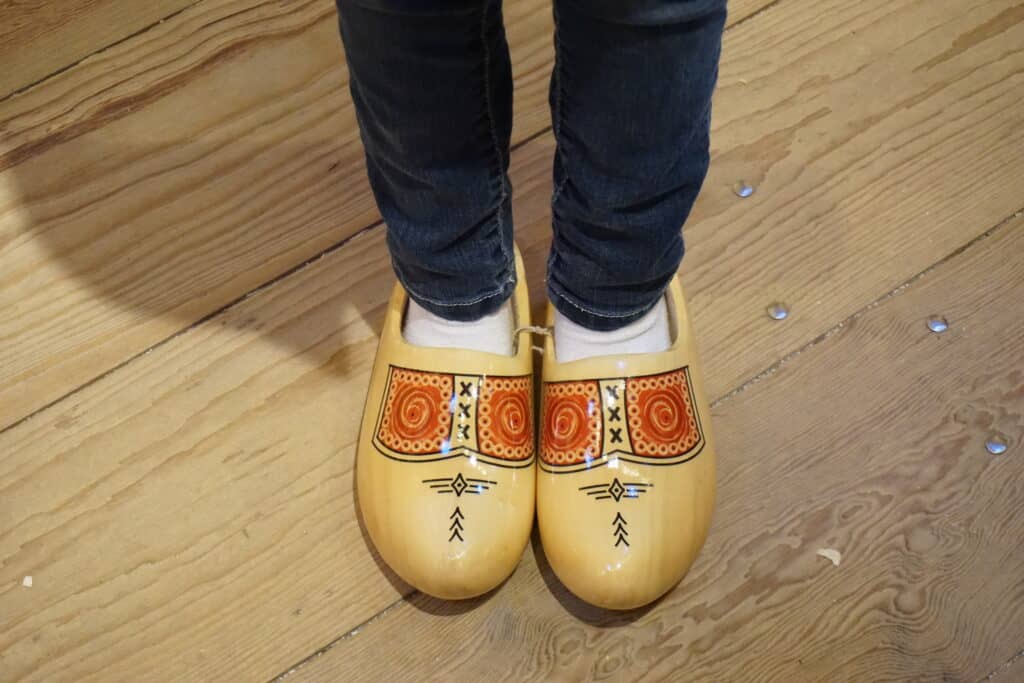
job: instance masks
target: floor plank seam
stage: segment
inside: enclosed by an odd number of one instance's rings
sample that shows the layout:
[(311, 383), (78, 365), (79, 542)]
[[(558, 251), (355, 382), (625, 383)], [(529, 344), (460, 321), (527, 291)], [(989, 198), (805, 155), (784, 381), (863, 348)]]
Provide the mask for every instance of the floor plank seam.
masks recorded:
[(200, 4), (204, 0), (195, 0), (187, 6), (179, 9), (159, 19), (92, 52), (50, 73), (43, 76), (0, 97), (0, 106), (8, 100), (21, 94), (61, 74), (70, 70), (86, 61), (144, 33), (163, 23)]
[(510, 152), (513, 152), (521, 148), (548, 133), (552, 131), (552, 125), (548, 125), (533, 133), (518, 142), (511, 145), (510, 148)]
[(384, 618), (392, 611), (420, 593), (416, 589), (412, 593), (397, 600), (369, 618), (357, 625), (349, 631), (336, 638), (290, 667), (286, 671), (271, 678), (267, 683), (276, 683), (284, 680), (289, 676), (343, 642), (359, 634), (362, 629)]
[(772, 9), (784, 0), (774, 0), (774, 1), (760, 8), (748, 15), (728, 26), (725, 30), (727, 31), (740, 26)]
[(960, 255), (975, 245), (989, 238), (1014, 220), (1024, 216), (1024, 206), (999, 221), (987, 230), (973, 238), (892, 289), (848, 316), (803, 345), (785, 355), (760, 372), (743, 381), (735, 388), (711, 403), (711, 407), (715, 408), (775, 373), (783, 366), (808, 350), (818, 345), (841, 330), (846, 326), (888, 300), (906, 290), (944, 264)]
[(982, 683), (993, 679), (1000, 675), (1007, 670), (1017, 662), (1024, 658), (1024, 650), (1021, 650), (1001, 665), (979, 680), (978, 683)]

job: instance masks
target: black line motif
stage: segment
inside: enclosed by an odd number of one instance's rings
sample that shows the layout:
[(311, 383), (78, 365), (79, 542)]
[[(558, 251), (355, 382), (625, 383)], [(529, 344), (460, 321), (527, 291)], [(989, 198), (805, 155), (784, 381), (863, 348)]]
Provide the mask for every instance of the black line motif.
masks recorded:
[(617, 512), (612, 524), (614, 528), (613, 536), (614, 534), (616, 541), (613, 547), (617, 547), (621, 544), (624, 544), (627, 548), (630, 545), (627, 539), (628, 533), (625, 527), (628, 525), (626, 521), (619, 511)]
[(580, 487), (579, 490), (598, 500), (612, 499), (617, 502), (624, 498), (631, 499), (637, 499), (655, 485), (641, 482), (622, 482), (616, 477), (608, 484), (596, 484)]
[(465, 518), (458, 505), (455, 510), (449, 519), (453, 520), (449, 529), (452, 533), (448, 540), (451, 542), (457, 537), (460, 542), (464, 542), (464, 538), (461, 534), (463, 527), (461, 521)]
[(497, 485), (497, 481), (475, 478), (466, 478), (460, 472), (454, 477), (450, 477), (427, 479), (421, 481), (440, 494), (448, 494), (453, 493), (458, 497), (464, 494), (480, 495)]

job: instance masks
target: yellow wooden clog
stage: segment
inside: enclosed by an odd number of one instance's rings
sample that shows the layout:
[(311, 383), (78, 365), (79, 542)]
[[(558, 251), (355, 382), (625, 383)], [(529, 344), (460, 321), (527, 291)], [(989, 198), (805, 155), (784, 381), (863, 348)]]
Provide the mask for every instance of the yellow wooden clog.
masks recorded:
[[(543, 356), (537, 514), (543, 547), (551, 567), (567, 588), (588, 603), (611, 609), (629, 609), (648, 604), (667, 592), (683, 578), (704, 543), (710, 524), (715, 492), (715, 456), (709, 422), (710, 411), (704, 392), (694, 340), (678, 276), (665, 292), (673, 331), (672, 346), (665, 352), (588, 358), (566, 363), (557, 363), (551, 336), (547, 339)], [(552, 323), (553, 313), (549, 306), (548, 323)]]
[[(397, 283), (390, 298), (369, 387), (357, 450), (357, 484), (359, 504), (364, 523), (380, 555), (401, 578), (423, 592), (446, 600), (477, 597), (499, 585), (515, 568), (528, 540), (533, 520), (535, 496), (535, 454), (532, 355), (529, 332), (518, 333), (513, 357), (473, 351), (412, 346), (403, 339), (401, 327), (408, 299), (405, 289)], [(518, 326), (529, 324), (529, 305), (522, 260), (516, 250), (517, 282), (512, 305)]]

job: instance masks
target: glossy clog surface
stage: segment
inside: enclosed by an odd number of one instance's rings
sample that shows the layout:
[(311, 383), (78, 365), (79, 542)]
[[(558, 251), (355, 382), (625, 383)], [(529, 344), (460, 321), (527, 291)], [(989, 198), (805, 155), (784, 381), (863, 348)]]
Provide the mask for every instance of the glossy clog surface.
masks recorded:
[[(535, 490), (535, 440), (533, 401), (532, 351), (528, 332), (519, 333), (514, 356), (450, 349), (419, 347), (405, 343), (401, 329), (408, 294), (397, 284), (390, 299), (371, 378), (357, 452), (357, 483), (359, 504), (365, 526), (382, 559), (405, 581), (425, 593), (444, 599), (471, 598), (493, 589), (513, 572), (527, 543), (534, 516)], [(521, 260), (517, 251), (518, 283), (512, 301), (518, 325), (529, 321), (529, 307)]]
[(674, 587), (686, 573), (704, 543), (710, 524), (715, 492), (715, 456), (709, 421), (710, 415), (685, 302), (677, 276), (666, 295), (674, 334), (673, 344), (667, 352), (590, 358), (561, 364), (556, 361), (552, 339), (546, 342), (542, 373), (537, 515), (545, 555), (560, 580), (581, 599), (608, 609), (631, 609), (650, 603)]

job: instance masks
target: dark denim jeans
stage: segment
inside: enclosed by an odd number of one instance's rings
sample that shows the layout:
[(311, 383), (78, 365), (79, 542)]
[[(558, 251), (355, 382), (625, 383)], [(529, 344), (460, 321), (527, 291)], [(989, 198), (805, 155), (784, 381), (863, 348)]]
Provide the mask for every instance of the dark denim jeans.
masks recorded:
[[(710, 98), (716, 81), (726, 0), (554, 0), (556, 58), (549, 95), (557, 145), (552, 206), (554, 239), (547, 272), (548, 292), (556, 308), (569, 318), (591, 329), (611, 330), (638, 319), (654, 305), (679, 266), (684, 250), (681, 231), (709, 167)], [(385, 223), (394, 269), (412, 298), (425, 308), (448, 319), (473, 320), (497, 309), (510, 296), (516, 280), (512, 254), (511, 186), (507, 176), (512, 115), (511, 67), (499, 0), (338, 0), (341, 30), (349, 65), (351, 89), (366, 153), (370, 182)]]

